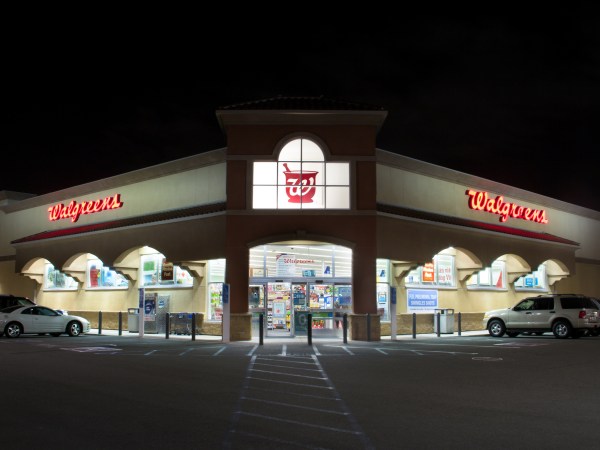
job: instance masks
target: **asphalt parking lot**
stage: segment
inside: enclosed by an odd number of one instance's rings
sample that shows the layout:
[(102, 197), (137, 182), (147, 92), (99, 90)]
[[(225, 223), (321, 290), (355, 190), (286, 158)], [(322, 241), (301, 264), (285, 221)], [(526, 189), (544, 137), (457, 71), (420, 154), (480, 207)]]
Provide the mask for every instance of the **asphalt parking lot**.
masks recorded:
[(23, 336), (17, 339), (0, 338), (0, 361), (5, 389), (1, 406), (3, 427), (9, 431), (11, 448), (62, 448), (73, 445), (94, 449), (157, 448), (165, 449), (270, 448), (390, 449), (471, 448), (557, 448), (594, 445), (585, 429), (593, 436), (600, 423), (596, 410), (595, 375), (600, 368), (597, 356), (600, 337), (559, 340), (550, 335), (493, 338), (481, 332), (446, 335), (403, 336), (393, 341), (361, 342), (330, 340), (287, 339), (226, 343), (217, 339), (180, 337), (92, 334), (77, 337)]

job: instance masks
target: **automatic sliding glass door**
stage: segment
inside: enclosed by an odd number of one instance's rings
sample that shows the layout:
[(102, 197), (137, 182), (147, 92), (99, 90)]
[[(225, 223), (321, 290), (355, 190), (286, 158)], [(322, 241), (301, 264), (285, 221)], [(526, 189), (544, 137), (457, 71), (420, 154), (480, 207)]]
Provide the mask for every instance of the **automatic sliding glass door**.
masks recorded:
[(293, 318), (293, 313), (291, 305), (291, 283), (280, 282), (282, 283), (268, 283), (267, 288), (267, 317), (266, 336), (282, 336), (280, 337), (292, 336), (293, 331), (291, 326)]

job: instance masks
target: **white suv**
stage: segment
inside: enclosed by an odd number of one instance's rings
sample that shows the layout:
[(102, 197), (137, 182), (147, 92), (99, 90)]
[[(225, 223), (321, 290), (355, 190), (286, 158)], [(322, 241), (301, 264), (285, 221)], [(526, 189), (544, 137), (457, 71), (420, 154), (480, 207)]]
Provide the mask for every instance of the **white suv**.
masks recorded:
[(580, 337), (585, 334), (596, 335), (600, 328), (600, 321), (598, 304), (589, 297), (576, 294), (549, 294), (526, 298), (510, 308), (489, 311), (484, 314), (483, 325), (492, 337), (501, 337), (506, 333), (509, 337), (514, 337), (521, 333), (531, 333), (540, 335), (546, 332), (552, 332), (556, 338)]

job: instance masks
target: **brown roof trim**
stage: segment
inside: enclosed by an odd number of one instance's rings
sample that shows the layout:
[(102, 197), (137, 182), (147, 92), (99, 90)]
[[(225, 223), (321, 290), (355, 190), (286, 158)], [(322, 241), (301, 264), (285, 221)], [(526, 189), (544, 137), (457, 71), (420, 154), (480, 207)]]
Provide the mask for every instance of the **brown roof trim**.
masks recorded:
[(99, 231), (111, 230), (130, 226), (143, 225), (157, 222), (185, 218), (222, 212), (226, 211), (226, 204), (223, 202), (212, 204), (199, 206), (183, 209), (169, 211), (146, 215), (93, 224), (85, 225), (63, 229), (47, 231), (28, 236), (12, 241), (11, 244), (18, 244), (60, 237), (64, 237)]
[(239, 111), (256, 110), (298, 110), (321, 111), (384, 111), (383, 107), (362, 103), (334, 99), (321, 96), (301, 96), (297, 97), (289, 96), (280, 96), (219, 107), (218, 110), (235, 110)]
[(379, 212), (399, 216), (428, 221), (471, 228), (527, 238), (575, 246), (579, 246), (579, 243), (547, 233), (541, 233), (520, 229), (466, 219), (448, 216), (412, 209), (383, 204), (377, 203), (377, 210)]

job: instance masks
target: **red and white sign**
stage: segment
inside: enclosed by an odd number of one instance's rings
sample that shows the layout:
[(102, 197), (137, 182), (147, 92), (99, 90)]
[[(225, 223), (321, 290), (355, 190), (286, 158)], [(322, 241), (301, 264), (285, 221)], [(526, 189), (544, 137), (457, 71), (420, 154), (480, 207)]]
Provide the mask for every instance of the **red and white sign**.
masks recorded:
[(98, 212), (121, 208), (123, 205), (119, 194), (115, 194), (115, 195), (93, 201), (85, 201), (81, 203), (78, 203), (74, 200), (70, 202), (66, 207), (64, 204), (58, 204), (48, 208), (49, 216), (49, 221), (55, 221), (61, 219), (70, 218), (72, 222), (77, 222), (81, 214), (82, 215), (96, 213)]
[(319, 172), (318, 171), (296, 170), (291, 170), (285, 162), (283, 165), (285, 169), (284, 173), (286, 185), (286, 193), (289, 203), (312, 203), (316, 190), (316, 178)]
[(468, 190), (464, 193), (469, 196), (468, 203), (469, 208), (494, 214), (500, 215), (500, 222), (505, 222), (510, 218), (522, 219), (528, 221), (532, 221), (543, 224), (548, 223), (545, 210), (538, 210), (527, 207), (521, 206), (515, 203), (505, 202), (504, 197), (500, 195), (494, 198), (486, 192), (480, 191)]
[(434, 268), (434, 264), (435, 263), (431, 262), (429, 263), (425, 263), (422, 269), (422, 282), (433, 282), (435, 281)]

